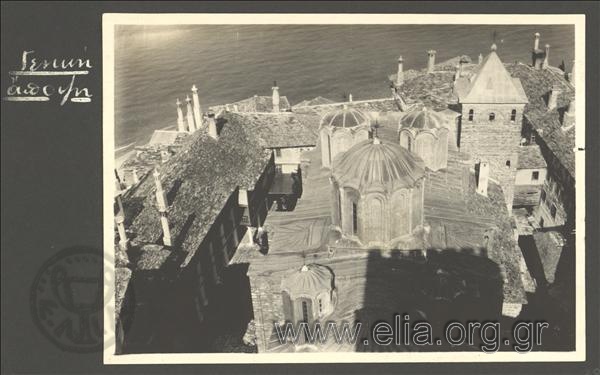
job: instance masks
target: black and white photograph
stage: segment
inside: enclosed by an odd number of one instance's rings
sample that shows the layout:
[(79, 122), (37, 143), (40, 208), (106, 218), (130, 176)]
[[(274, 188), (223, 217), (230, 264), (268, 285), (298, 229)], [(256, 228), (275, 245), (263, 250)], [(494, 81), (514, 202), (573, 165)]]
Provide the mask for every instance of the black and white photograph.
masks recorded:
[(114, 147), (104, 160), (114, 155), (113, 183), (109, 188), (113, 203), (109, 233), (114, 260), (114, 357), (118, 362), (136, 354), (242, 353), (241, 361), (284, 353), (326, 361), (349, 352), (360, 353), (356, 360), (401, 359), (421, 353), (442, 353), (459, 359), (482, 353), (564, 352), (574, 354), (577, 340), (576, 291), (576, 218), (576, 134), (583, 123), (577, 108), (576, 94), (583, 65), (576, 57), (576, 17), (555, 17), (555, 24), (523, 17), (508, 25), (509, 17), (487, 18), (483, 24), (432, 21), (396, 24), (390, 17), (361, 19), (337, 15), (331, 24), (302, 24), (308, 17), (286, 16), (290, 24), (268, 24), (273, 18), (240, 17), (241, 24), (186, 22), (159, 15), (130, 24), (116, 15), (105, 19), (105, 33), (112, 42), (114, 70), (108, 70), (104, 80), (113, 80), (114, 99), (105, 121), (114, 124)]
[(1, 374), (382, 374), (490, 374), (600, 375), (599, 326), (600, 289), (598, 137), (600, 2), (596, 1), (153, 1), (1, 1), (0, 5), (1, 261)]

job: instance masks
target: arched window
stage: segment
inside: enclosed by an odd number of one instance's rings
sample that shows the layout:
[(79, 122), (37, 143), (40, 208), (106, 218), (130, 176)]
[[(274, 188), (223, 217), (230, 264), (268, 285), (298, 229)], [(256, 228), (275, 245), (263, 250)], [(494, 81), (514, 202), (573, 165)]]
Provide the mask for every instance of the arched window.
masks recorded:
[(516, 120), (516, 109), (512, 109), (511, 114), (510, 121), (513, 122)]
[(308, 323), (309, 321), (308, 309), (308, 305), (306, 301), (302, 301), (302, 321)]
[(493, 112), (489, 114), (489, 121), (494, 121), (495, 119), (495, 112), (494, 114)]
[(473, 121), (474, 115), (474, 110), (472, 109), (470, 109), (468, 115), (468, 121)]
[(354, 201), (352, 204), (352, 224), (353, 234), (356, 235), (358, 231), (358, 214), (357, 205)]

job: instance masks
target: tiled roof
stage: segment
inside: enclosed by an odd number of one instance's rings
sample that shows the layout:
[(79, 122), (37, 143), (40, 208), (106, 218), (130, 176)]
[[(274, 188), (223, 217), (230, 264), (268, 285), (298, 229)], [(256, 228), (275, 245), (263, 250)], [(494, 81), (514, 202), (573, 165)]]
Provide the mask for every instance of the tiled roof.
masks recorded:
[[(166, 192), (169, 205), (169, 222), (171, 226), (171, 235), (188, 254), (188, 261), (202, 241), (233, 192), (240, 186), (251, 191), (265, 169), (272, 155), (270, 151), (262, 149), (256, 139), (243, 128), (225, 124), (218, 140), (213, 139), (201, 130), (193, 134), (191, 142), (160, 168), (163, 188)], [(126, 215), (132, 222), (131, 229), (136, 235), (136, 241), (152, 243), (157, 241), (162, 232), (159, 213), (155, 203), (155, 186), (152, 178), (145, 178), (124, 199)]]
[(480, 65), (476, 67), (471, 78), (463, 77), (459, 78), (455, 88), (461, 103), (527, 103), (528, 99), (519, 80), (511, 77), (496, 52), (493, 49), (484, 59)]
[[(237, 112), (273, 112), (272, 96), (261, 96), (255, 95), (255, 96), (230, 104), (230, 110), (233, 106), (237, 106)], [(280, 111), (285, 111), (290, 110), (291, 106), (286, 96), (281, 96), (279, 105)]]
[(423, 161), (417, 156), (395, 142), (389, 141), (376, 141), (369, 139), (355, 145), (347, 151), (338, 155), (333, 161), (332, 175), (340, 186), (351, 186), (357, 189), (362, 193), (370, 191), (370, 189), (383, 187), (391, 191), (400, 187), (413, 187), (425, 174), (425, 167)]
[[(562, 74), (553, 68), (537, 70), (530, 66), (521, 63), (507, 64), (507, 68), (514, 77), (519, 78), (529, 99), (529, 103), (525, 108), (524, 116), (536, 131), (554, 155), (571, 175), (575, 179), (575, 126), (566, 131), (562, 130), (561, 117), (569, 103), (574, 97), (575, 91), (572, 85), (564, 78)], [(554, 86), (559, 88), (563, 91), (558, 97), (556, 109), (548, 111), (547, 96)]]
[(529, 146), (525, 146), (519, 147), (518, 152), (518, 162), (517, 169), (525, 169), (544, 168), (548, 167), (543, 157), (539, 145), (531, 145)]
[(310, 126), (293, 114), (289, 113), (279, 114), (262, 114), (250, 113), (246, 114), (237, 112), (224, 114), (224, 118), (229, 122), (228, 126), (243, 128), (245, 132), (252, 134), (257, 138), (262, 147), (267, 148), (280, 148), (310, 146), (315, 146), (317, 142), (317, 136), (315, 130), (319, 123)]
[(150, 141), (148, 143), (149, 146), (158, 145), (170, 145), (174, 144), (178, 137), (181, 133), (177, 131), (171, 130), (155, 130), (152, 136)]
[(300, 107), (318, 105), (328, 104), (335, 103), (332, 100), (319, 96), (312, 99), (302, 101), (294, 105), (293, 108)]

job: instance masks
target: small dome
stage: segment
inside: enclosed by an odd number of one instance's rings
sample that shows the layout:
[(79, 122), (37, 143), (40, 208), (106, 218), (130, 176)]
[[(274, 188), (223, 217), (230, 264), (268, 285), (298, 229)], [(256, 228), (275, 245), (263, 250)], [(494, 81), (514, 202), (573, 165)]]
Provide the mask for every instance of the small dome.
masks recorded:
[(326, 126), (348, 128), (360, 126), (369, 126), (370, 122), (368, 118), (365, 114), (358, 110), (353, 108), (349, 108), (346, 104), (342, 109), (335, 109), (327, 113), (322, 117), (321, 122), (321, 127)]
[(409, 113), (404, 116), (400, 121), (400, 128), (427, 129), (437, 129), (442, 128), (445, 121), (443, 117), (435, 111), (429, 110), (425, 107), (421, 110), (416, 110)]
[(282, 282), (281, 289), (289, 294), (293, 298), (300, 296), (316, 296), (320, 293), (325, 291), (330, 292), (333, 288), (333, 274), (327, 267), (316, 264), (309, 264), (303, 266), (298, 270), (285, 277)]
[(423, 177), (425, 172), (424, 163), (421, 159), (398, 144), (387, 142), (383, 143), (378, 138), (358, 143), (347, 151), (335, 158), (333, 168), (333, 176), (340, 186), (353, 185), (360, 190), (367, 189), (372, 186), (379, 185), (398, 187), (413, 187), (416, 181)]

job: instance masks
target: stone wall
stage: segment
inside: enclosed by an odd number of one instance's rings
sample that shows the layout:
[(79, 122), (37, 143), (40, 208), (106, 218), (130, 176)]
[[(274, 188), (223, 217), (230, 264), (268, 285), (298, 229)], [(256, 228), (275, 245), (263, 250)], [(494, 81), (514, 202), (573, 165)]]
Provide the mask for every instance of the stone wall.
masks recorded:
[[(512, 202), (516, 169), (518, 158), (517, 151), (521, 140), (522, 124), (522, 116), (524, 105), (504, 104), (462, 104), (462, 116), (460, 128), (460, 151), (468, 154), (475, 160), (484, 160), (490, 162), (490, 177), (498, 181), (504, 192), (506, 202), (510, 210)], [(514, 108), (516, 111), (515, 120), (511, 122), (511, 112)], [(473, 120), (469, 121), (469, 112), (473, 108)], [(490, 113), (494, 113), (495, 117), (491, 122), (489, 118)]]
[(272, 338), (275, 322), (283, 322), (285, 318), (283, 314), (283, 302), (280, 288), (281, 282), (281, 276), (273, 275), (266, 276), (264, 275), (255, 275), (249, 274), (252, 302), (253, 307), (256, 337), (256, 343), (259, 354), (267, 351), (269, 340)]
[(514, 192), (513, 206), (537, 206), (539, 202), (540, 197), (541, 185), (516, 185)]

